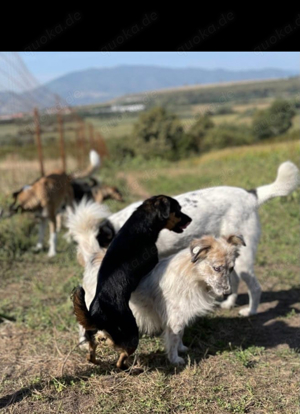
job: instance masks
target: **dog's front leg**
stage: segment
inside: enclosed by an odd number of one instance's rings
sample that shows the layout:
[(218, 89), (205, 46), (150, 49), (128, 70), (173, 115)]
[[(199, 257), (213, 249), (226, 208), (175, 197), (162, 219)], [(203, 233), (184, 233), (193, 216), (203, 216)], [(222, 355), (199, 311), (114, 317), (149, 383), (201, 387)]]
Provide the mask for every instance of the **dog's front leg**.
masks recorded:
[(167, 327), (164, 334), (165, 338), (165, 345), (168, 358), (170, 362), (177, 365), (181, 364), (185, 364), (185, 360), (182, 358), (178, 356), (178, 348), (181, 340), (180, 336), (180, 332), (176, 333), (173, 331), (171, 327)]
[(182, 330), (181, 332), (180, 330), (179, 336), (180, 338), (178, 346), (178, 352), (184, 353), (188, 351), (189, 348), (183, 344), (182, 337), (183, 339), (184, 330)]
[(49, 241), (49, 247), (48, 256), (51, 257), (55, 256), (56, 254), (56, 243), (57, 239), (56, 228), (56, 217), (54, 213), (49, 219), (50, 220), (49, 223), (50, 236)]

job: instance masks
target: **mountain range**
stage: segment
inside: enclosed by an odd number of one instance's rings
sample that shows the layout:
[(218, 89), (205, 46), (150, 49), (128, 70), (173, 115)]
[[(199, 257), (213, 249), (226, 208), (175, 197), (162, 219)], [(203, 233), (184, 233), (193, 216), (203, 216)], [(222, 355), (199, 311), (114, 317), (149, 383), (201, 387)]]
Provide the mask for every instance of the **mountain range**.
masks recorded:
[(7, 112), (9, 108), (15, 108), (18, 112), (26, 109), (30, 102), (38, 101), (39, 105), (45, 107), (54, 102), (53, 94), (57, 94), (65, 100), (69, 105), (74, 106), (101, 103), (124, 95), (168, 88), (173, 88), (188, 85), (210, 84), (214, 83), (264, 79), (284, 78), (297, 75), (296, 71), (271, 68), (256, 70), (243, 70), (236, 71), (220, 69), (182, 68), (172, 68), (153, 66), (131, 65), (125, 65), (109, 68), (93, 68), (66, 74), (55, 79), (33, 90), (17, 94), (13, 92), (0, 92), (1, 114)]

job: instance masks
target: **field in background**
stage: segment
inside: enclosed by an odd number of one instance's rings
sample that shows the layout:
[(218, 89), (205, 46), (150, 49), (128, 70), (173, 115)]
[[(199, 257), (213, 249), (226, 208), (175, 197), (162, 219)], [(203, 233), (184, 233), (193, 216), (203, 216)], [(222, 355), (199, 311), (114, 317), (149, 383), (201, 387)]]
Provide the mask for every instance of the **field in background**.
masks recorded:
[[(15, 216), (10, 220), (0, 221), (0, 255), (2, 278), (0, 289), (0, 404), (4, 413), (132, 413), (248, 413), (255, 414), (276, 413), (295, 414), (299, 406), (299, 293), (299, 191), (286, 198), (272, 200), (260, 208), (262, 234), (256, 265), (256, 272), (263, 289), (262, 299), (258, 315), (245, 319), (238, 316), (238, 310), (248, 302), (245, 285), (241, 285), (237, 308), (231, 311), (217, 310), (214, 314), (200, 319), (184, 333), (184, 342), (190, 347), (185, 368), (176, 368), (167, 363), (160, 338), (142, 337), (138, 353), (138, 359), (145, 372), (134, 377), (115, 369), (116, 354), (105, 346), (98, 351), (104, 365), (96, 367), (85, 362), (85, 354), (77, 349), (77, 330), (69, 298), (72, 288), (81, 281), (82, 271), (75, 259), (75, 246), (67, 244), (60, 233), (58, 244), (58, 256), (48, 260), (45, 251), (37, 255), (31, 252), (37, 238), (37, 223), (29, 216)], [(105, 164), (99, 175), (108, 183), (121, 186), (125, 197), (125, 204), (108, 203), (114, 212), (131, 201), (140, 199), (141, 195), (165, 192), (171, 195), (203, 187), (225, 184), (251, 188), (273, 181), (279, 164), (288, 159), (299, 163), (299, 145), (296, 141), (227, 149), (175, 163), (163, 161), (135, 162), (120, 171), (116, 165)], [(15, 174), (15, 184), (35, 174), (32, 167), (38, 163), (26, 163), (20, 159), (1, 163), (0, 193), (7, 192), (10, 175)], [(75, 161), (67, 160), (71, 168)]]

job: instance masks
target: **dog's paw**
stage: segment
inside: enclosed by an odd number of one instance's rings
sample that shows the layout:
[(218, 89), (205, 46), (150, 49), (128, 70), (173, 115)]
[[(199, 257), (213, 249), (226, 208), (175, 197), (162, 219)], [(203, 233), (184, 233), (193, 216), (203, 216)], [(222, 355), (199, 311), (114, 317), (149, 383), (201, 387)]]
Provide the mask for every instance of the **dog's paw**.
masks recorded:
[(36, 253), (40, 252), (43, 248), (43, 245), (41, 243), (37, 243), (37, 244), (36, 246), (32, 248), (33, 252)]
[(181, 357), (177, 356), (179, 357), (173, 358), (171, 359), (173, 360), (170, 360), (171, 363), (175, 365), (183, 365), (185, 364), (185, 360)]
[(244, 308), (239, 311), (239, 315), (246, 317), (248, 316), (255, 315), (257, 312), (250, 311), (252, 310), (248, 307), (246, 308)]
[(89, 348), (88, 343), (85, 339), (85, 338), (81, 339), (80, 340), (80, 341), (78, 345), (78, 347), (82, 350), (83, 350), (87, 351)]
[(51, 258), (55, 256), (56, 254), (56, 252), (54, 251), (49, 251), (48, 253), (48, 257)]
[(178, 347), (178, 351), (182, 353), (186, 353), (189, 349), (188, 347), (182, 344)]
[(234, 307), (234, 303), (231, 302), (233, 301), (227, 300), (223, 301), (222, 301), (219, 306), (223, 309), (232, 309)]

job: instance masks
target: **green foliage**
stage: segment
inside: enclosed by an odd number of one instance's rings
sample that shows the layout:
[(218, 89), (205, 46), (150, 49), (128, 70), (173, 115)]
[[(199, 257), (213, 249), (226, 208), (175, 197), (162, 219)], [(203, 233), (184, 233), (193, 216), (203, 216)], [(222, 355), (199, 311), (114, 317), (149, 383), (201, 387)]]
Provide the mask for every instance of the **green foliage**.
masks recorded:
[(210, 114), (204, 114), (203, 116), (199, 116), (195, 123), (192, 126), (189, 131), (187, 135), (187, 149), (193, 152), (199, 153), (202, 147), (202, 142), (204, 138), (208, 131), (214, 127), (214, 124), (209, 115)]
[(213, 149), (221, 149), (234, 146), (248, 145), (254, 142), (253, 136), (251, 135), (251, 131), (245, 126), (233, 125), (225, 123), (217, 126), (207, 131), (202, 140), (201, 146), (201, 150), (204, 152), (209, 151)]
[(231, 106), (227, 105), (220, 105), (222, 106), (218, 106), (214, 112), (215, 115), (220, 115), (233, 114), (235, 112)]
[(184, 132), (183, 127), (175, 114), (170, 113), (163, 108), (159, 107), (156, 107), (146, 112), (141, 114), (133, 129), (133, 139), (135, 142), (137, 152), (147, 159), (153, 157), (160, 157), (170, 159), (179, 159), (184, 149), (183, 142)]
[(274, 101), (272, 105), (267, 110), (263, 110), (257, 111), (254, 115), (252, 125), (253, 133), (255, 137), (259, 140), (261, 140), (279, 135), (287, 131), (292, 125), (291, 119), (295, 115), (295, 111), (293, 105), (288, 101), (279, 99)]

